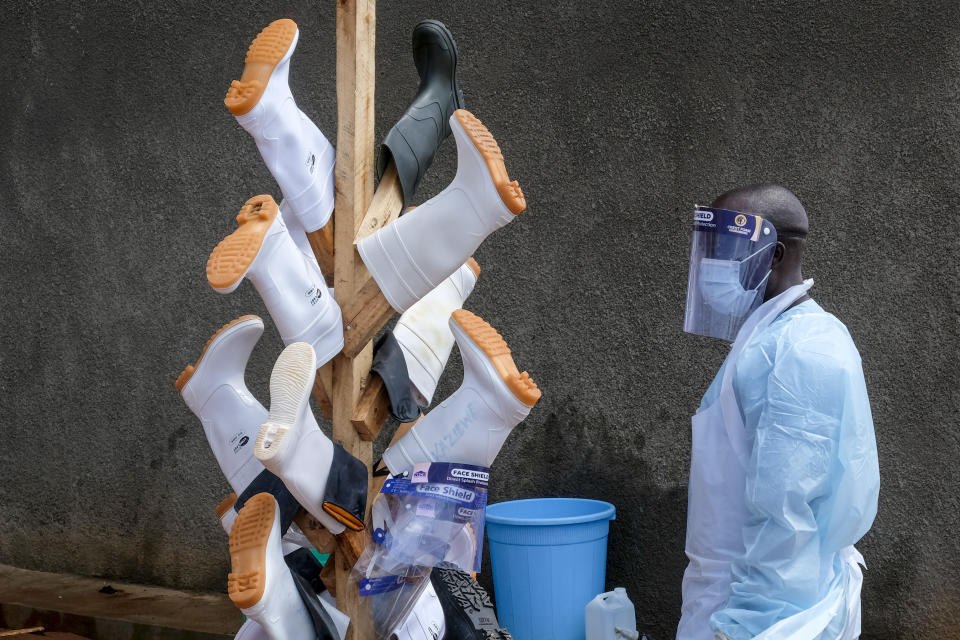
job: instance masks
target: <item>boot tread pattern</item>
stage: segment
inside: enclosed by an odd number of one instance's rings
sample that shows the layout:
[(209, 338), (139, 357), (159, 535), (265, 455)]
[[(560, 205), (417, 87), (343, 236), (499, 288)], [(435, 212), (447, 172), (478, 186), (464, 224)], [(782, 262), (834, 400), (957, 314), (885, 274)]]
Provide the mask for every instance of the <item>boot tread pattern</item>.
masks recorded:
[(245, 59), (245, 67), (240, 80), (233, 80), (223, 102), (234, 115), (242, 115), (249, 112), (258, 103), (275, 67), (285, 56), (297, 33), (297, 24), (292, 20), (284, 18), (273, 22), (261, 31), (249, 46)]
[(463, 109), (458, 109), (453, 113), (458, 122), (474, 143), (478, 150), (484, 158), (498, 192), (505, 205), (515, 216), (526, 209), (526, 201), (522, 191), (517, 181), (511, 181), (507, 172), (501, 150), (495, 139), (482, 122), (471, 113)]
[[(444, 612), (449, 624), (449, 615), (453, 612), (446, 610), (451, 604), (456, 612), (462, 614), (464, 620), (468, 620), (474, 631), (469, 637), (479, 640), (512, 640), (512, 636), (507, 630), (500, 627), (490, 596), (476, 581), (472, 576), (455, 568), (436, 567), (433, 572), (439, 579), (440, 585), (434, 584), (444, 604)], [(467, 637), (462, 634), (456, 637)]]
[(239, 282), (258, 254), (266, 234), (277, 215), (279, 210), (273, 198), (268, 195), (259, 195), (247, 201), (237, 216), (238, 228), (220, 242), (210, 255), (206, 267), (207, 278), (211, 286), (217, 289), (229, 288)]
[(312, 389), (315, 373), (316, 358), (312, 345), (300, 342), (287, 346), (278, 358), (271, 373), (270, 384), (270, 406), (268, 420), (259, 429), (254, 448), (255, 457), (262, 461), (271, 459), (280, 448), (280, 444), (288, 432), (294, 428), (302, 403), (306, 401)]
[(519, 371), (512, 357), (511, 352), (505, 340), (491, 325), (475, 314), (467, 310), (460, 309), (453, 312), (452, 318), (470, 338), (488, 357), (505, 383), (511, 391), (521, 402), (530, 407), (534, 406), (542, 394), (537, 386), (528, 373)]
[(484, 590), (467, 574), (455, 569), (438, 569), (439, 577), (444, 584), (448, 592), (453, 598), (461, 609), (468, 612), (477, 612), (487, 609), (493, 610), (493, 604), (488, 593)]
[(228, 577), (228, 595), (238, 608), (247, 609), (255, 605), (263, 597), (266, 580), (266, 548), (275, 518), (275, 501), (272, 495), (264, 492), (249, 499), (239, 513), (230, 534), (229, 545), (231, 557), (231, 571)]
[(260, 320), (259, 316), (253, 315), (244, 315), (229, 322), (216, 331), (208, 340), (205, 344), (200, 356), (194, 364), (186, 366), (175, 381), (175, 386), (180, 393), (199, 366), (207, 350), (211, 345), (215, 339), (228, 329), (242, 322), (255, 319)]

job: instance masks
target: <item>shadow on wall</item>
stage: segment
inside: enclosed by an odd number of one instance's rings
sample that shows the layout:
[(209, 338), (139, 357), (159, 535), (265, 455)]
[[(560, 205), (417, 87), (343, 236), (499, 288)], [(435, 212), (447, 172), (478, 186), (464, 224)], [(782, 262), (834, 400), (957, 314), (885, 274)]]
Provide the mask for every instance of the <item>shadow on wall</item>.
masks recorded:
[[(546, 418), (543, 427), (537, 429), (536, 457), (526, 460), (528, 473), (508, 480), (500, 476), (493, 485), (492, 502), (543, 496), (592, 498), (613, 503), (617, 510), (617, 519), (611, 523), (608, 551), (606, 584), (609, 588), (624, 586), (636, 608), (639, 629), (655, 640), (674, 637), (680, 615), (681, 579), (686, 563), (684, 552), (687, 497), (686, 486), (662, 488), (654, 482), (654, 472), (642, 457), (646, 439), (638, 431), (629, 431), (610, 424), (599, 409), (584, 409), (568, 395)], [(485, 545), (483, 570), (478, 579), (489, 592), (494, 593), (488, 545)]]

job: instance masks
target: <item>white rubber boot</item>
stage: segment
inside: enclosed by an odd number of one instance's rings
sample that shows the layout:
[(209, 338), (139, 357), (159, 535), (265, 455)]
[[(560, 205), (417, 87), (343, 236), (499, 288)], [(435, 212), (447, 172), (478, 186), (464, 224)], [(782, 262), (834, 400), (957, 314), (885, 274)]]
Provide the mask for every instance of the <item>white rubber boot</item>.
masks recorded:
[(279, 204), (279, 213), (290, 235), (297, 247), (309, 262), (316, 265), (316, 258), (305, 231), (298, 218), (292, 213), (291, 209), (286, 200), (282, 200)]
[(408, 475), (415, 464), (425, 462), (455, 462), (489, 467), (512, 429), (523, 420), (542, 394), (528, 374), (519, 372), (512, 358), (508, 345), (495, 329), (473, 313), (461, 309), (453, 312), (449, 324), (461, 352), (464, 368), (464, 379), (460, 388), (414, 425), (410, 431), (383, 453), (383, 460), (393, 475)]
[(247, 52), (244, 71), (239, 81), (233, 81), (224, 101), (239, 123), (254, 139), (266, 165), (276, 180), (296, 217), (307, 232), (319, 229), (327, 223), (334, 208), (334, 149), (312, 121), (297, 107), (288, 84), (289, 63), (299, 37), (297, 25), (290, 19), (280, 19), (270, 24), (254, 39)]
[(445, 637), (446, 628), (443, 609), (432, 582), (427, 579), (427, 584), (416, 601), (413, 608), (404, 620), (392, 633), (390, 637), (391, 640), (432, 640)]
[(216, 508), (216, 513), (221, 524), (228, 537), (235, 522), (237, 513), (234, 507), (238, 499), (237, 493), (231, 493), (228, 497), (219, 503)]
[(365, 264), (386, 298), (397, 311), (404, 312), (455, 272), (474, 252), (489, 234), (508, 223), (525, 208), (526, 202), (518, 184), (509, 180), (500, 150), (496, 142), (479, 120), (465, 110), (456, 110), (449, 120), (457, 144), (458, 166), (456, 177), (445, 190), (425, 203), (359, 242), (357, 248)]
[(267, 493), (261, 493), (249, 499), (239, 513), (230, 535), (231, 572), (228, 578), (228, 594), (236, 606), (249, 618), (257, 622), (272, 640), (300, 640), (314, 636), (313, 624), (297, 590), (281, 551), (280, 516), (274, 497)]
[(333, 622), (339, 637), (340, 638), (345, 638), (350, 622), (350, 617), (336, 608), (335, 600), (330, 596), (328, 591), (324, 591), (322, 594), (317, 596), (320, 603)]
[(176, 380), (175, 385), (190, 410), (200, 419), (207, 439), (221, 470), (235, 493), (239, 495), (256, 476), (263, 471), (263, 466), (253, 457), (253, 439), (267, 414), (266, 410), (251, 394), (245, 384), (244, 375), (249, 356), (264, 330), (263, 320), (254, 315), (247, 315), (236, 319), (221, 328), (209, 339), (196, 363), (186, 367)]
[(269, 640), (270, 637), (259, 623), (251, 619), (246, 619), (241, 627), (235, 635), (234, 640)]
[(392, 332), (402, 348), (414, 396), (421, 407), (426, 407), (430, 404), (439, 379), (445, 367), (455, 341), (449, 326), (450, 315), (462, 306), (472, 291), (480, 272), (480, 266), (471, 258), (437, 287), (402, 314)]
[(317, 363), (312, 347), (305, 343), (294, 343), (284, 349), (274, 366), (270, 381), (271, 403), (268, 419), (259, 429), (253, 452), (264, 466), (280, 478), (302, 507), (334, 534), (342, 533), (346, 527), (362, 531), (367, 489), (367, 470), (365, 465), (330, 440), (320, 429), (309, 405), (309, 399), (315, 378)]
[(334, 357), (343, 347), (342, 313), (331, 294), (315, 261), (308, 261), (292, 240), (279, 213), (278, 206), (270, 195), (260, 195), (247, 200), (237, 217), (238, 228), (215, 248), (208, 259), (206, 271), (209, 284), (220, 293), (229, 293), (236, 289), (246, 276), (254, 284), (277, 327), (284, 343), (307, 342), (314, 348), (320, 366)]

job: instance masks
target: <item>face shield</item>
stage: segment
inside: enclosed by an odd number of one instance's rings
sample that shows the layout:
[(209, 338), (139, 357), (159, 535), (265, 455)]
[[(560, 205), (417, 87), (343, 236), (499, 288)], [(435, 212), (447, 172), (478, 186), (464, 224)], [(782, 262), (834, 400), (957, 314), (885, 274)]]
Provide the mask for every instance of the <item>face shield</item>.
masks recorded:
[(684, 327), (685, 332), (717, 338), (732, 342), (747, 317), (762, 303), (766, 286), (771, 270), (771, 262), (777, 241), (777, 233), (772, 224), (759, 216), (728, 210), (697, 206), (694, 212), (694, 223)]

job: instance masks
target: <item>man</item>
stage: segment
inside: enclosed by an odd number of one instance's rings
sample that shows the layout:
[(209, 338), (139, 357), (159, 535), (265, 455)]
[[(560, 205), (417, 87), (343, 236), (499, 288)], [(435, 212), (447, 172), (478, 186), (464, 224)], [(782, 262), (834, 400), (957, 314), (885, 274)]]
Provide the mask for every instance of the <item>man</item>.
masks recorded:
[(765, 184), (735, 189), (696, 209), (684, 331), (733, 341), (732, 349), (705, 395), (693, 422), (686, 547), (689, 564), (684, 574), (682, 614), (677, 639), (847, 640), (860, 636), (861, 555), (852, 547), (870, 528), (877, 510), (879, 473), (874, 430), (859, 354), (844, 325), (809, 296), (813, 280), (803, 280), (801, 266), (808, 228), (807, 214), (795, 195), (781, 186)]

